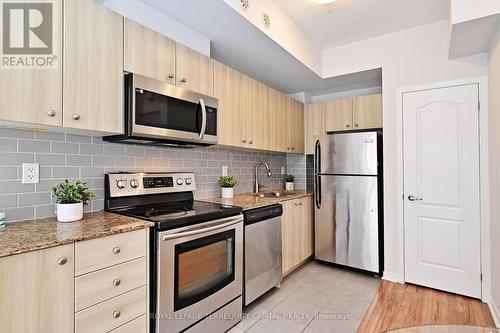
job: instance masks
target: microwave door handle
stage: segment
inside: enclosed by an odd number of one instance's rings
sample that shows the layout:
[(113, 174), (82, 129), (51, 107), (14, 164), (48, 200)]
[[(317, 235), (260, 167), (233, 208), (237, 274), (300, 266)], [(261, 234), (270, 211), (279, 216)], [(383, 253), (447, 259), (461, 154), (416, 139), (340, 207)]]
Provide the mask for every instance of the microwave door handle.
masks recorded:
[(202, 123), (201, 128), (198, 139), (202, 139), (205, 134), (206, 128), (206, 118), (207, 118), (205, 102), (204, 102), (203, 98), (200, 98), (199, 105), (200, 103), (202, 114)]

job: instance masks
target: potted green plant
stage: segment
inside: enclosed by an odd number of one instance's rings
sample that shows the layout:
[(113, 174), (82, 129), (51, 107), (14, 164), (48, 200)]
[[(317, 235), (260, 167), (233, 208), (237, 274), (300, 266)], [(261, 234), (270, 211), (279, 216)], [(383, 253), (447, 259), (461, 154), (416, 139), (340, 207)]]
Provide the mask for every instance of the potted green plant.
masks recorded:
[(65, 181), (55, 184), (52, 188), (53, 194), (56, 199), (57, 205), (56, 212), (58, 222), (72, 222), (80, 220), (83, 218), (83, 205), (86, 205), (95, 195), (94, 193), (88, 190), (87, 183), (78, 180), (74, 182), (71, 182), (66, 179)]
[(237, 180), (234, 177), (230, 176), (221, 176), (218, 181), (218, 184), (221, 186), (222, 190), (222, 197), (225, 198), (232, 198), (234, 194), (233, 187), (237, 184)]
[(284, 174), (285, 185), (285, 189), (288, 190), (294, 190), (294, 182), (295, 176), (290, 174), (286, 174), (285, 176)]

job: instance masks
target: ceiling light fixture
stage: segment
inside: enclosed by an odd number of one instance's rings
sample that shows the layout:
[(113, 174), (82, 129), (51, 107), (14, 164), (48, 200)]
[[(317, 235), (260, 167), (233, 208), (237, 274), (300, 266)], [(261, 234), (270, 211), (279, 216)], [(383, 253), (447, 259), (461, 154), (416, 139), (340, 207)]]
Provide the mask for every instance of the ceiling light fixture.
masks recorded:
[(332, 3), (336, 0), (311, 0), (314, 2), (320, 4), (327, 4)]

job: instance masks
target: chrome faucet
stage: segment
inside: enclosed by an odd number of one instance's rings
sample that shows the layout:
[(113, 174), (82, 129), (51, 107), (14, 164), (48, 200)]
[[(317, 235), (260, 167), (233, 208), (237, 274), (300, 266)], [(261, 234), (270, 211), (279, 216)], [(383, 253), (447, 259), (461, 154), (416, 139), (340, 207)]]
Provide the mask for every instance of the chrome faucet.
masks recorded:
[(257, 193), (261, 190), (260, 189), (264, 187), (264, 185), (260, 185), (259, 183), (258, 174), (258, 170), (259, 166), (264, 165), (266, 168), (268, 177), (271, 177), (272, 175), (271, 171), (268, 164), (264, 161), (261, 161), (257, 163), (255, 167), (255, 185), (254, 192)]

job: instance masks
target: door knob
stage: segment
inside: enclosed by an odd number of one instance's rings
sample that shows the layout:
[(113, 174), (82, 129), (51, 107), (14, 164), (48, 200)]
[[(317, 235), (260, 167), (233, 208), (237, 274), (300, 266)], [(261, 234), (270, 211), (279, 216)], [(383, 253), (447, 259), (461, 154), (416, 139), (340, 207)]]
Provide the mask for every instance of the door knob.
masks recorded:
[(409, 201), (421, 201), (424, 199), (422, 198), (418, 198), (413, 195), (409, 195), (408, 198)]

